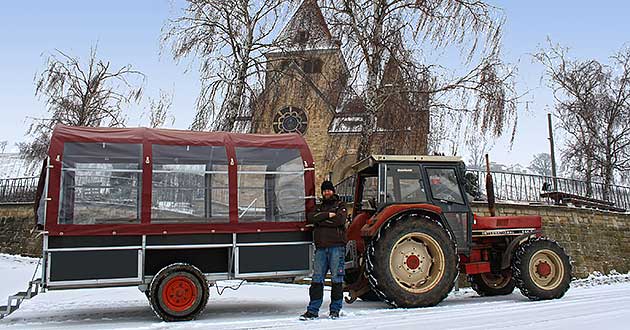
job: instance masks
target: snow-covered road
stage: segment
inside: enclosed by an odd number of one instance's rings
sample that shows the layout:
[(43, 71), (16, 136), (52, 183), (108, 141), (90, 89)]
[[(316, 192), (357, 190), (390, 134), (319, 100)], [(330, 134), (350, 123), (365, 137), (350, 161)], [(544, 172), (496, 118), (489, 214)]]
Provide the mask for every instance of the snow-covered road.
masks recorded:
[[(178, 323), (161, 322), (154, 316), (143, 294), (134, 287), (124, 288), (72, 290), (48, 292), (24, 303), (20, 309), (0, 322), (0, 329), (161, 329), (391, 329), (527, 329), (531, 328), (558, 329), (630, 329), (630, 275), (620, 275), (614, 281), (602, 278), (576, 283), (562, 300), (531, 302), (517, 292), (508, 296), (489, 298), (479, 297), (468, 289), (453, 293), (437, 307), (417, 309), (391, 309), (382, 303), (358, 301), (351, 305), (344, 305), (343, 317), (337, 320), (322, 319), (308, 322), (298, 321), (297, 316), (304, 311), (309, 288), (303, 285), (264, 283), (245, 284), (237, 291), (227, 290), (219, 297), (215, 289), (211, 287), (211, 298), (205, 311), (197, 321)], [(23, 289), (35, 266), (37, 260), (0, 254), (0, 298)], [(611, 284), (591, 285), (597, 281), (616, 282)], [(328, 314), (323, 310), (321, 316)]]

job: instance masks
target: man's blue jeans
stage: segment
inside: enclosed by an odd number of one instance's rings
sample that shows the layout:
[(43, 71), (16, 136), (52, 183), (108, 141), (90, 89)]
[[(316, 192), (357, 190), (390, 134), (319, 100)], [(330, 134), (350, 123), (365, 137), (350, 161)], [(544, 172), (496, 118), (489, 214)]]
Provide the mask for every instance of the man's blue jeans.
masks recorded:
[(342, 309), (343, 293), (343, 284), (345, 272), (345, 245), (325, 248), (317, 248), (314, 257), (314, 271), (312, 278), (310, 292), (310, 302), (306, 310), (317, 315), (323, 302), (323, 287), (325, 276), (329, 270), (331, 273), (333, 288), (331, 296), (330, 312), (338, 312)]

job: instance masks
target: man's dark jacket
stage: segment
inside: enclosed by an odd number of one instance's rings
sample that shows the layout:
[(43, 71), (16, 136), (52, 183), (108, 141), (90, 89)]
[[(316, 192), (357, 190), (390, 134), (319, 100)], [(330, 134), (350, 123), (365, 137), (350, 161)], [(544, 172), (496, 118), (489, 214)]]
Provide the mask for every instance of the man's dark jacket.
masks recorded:
[[(314, 212), (310, 212), (307, 216), (308, 222), (314, 225), (314, 240), (316, 247), (321, 248), (340, 246), (345, 246), (346, 242), (345, 224), (347, 215), (347, 210), (344, 202), (340, 200), (338, 195), (334, 194), (330, 199), (322, 199), (322, 202), (317, 204)], [(330, 218), (328, 213), (336, 213), (335, 217)]]

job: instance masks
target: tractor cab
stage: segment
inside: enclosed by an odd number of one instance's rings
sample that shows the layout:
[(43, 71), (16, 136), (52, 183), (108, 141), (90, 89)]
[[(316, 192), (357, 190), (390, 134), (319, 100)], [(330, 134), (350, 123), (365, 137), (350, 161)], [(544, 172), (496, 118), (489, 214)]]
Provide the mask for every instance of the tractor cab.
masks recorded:
[(456, 237), (458, 253), (465, 253), (470, 250), (471, 232), (473, 217), (464, 187), (465, 166), (460, 157), (439, 156), (373, 155), (353, 165), (356, 176), (356, 188), (353, 208), (355, 217), (364, 218), (380, 212), (391, 206), (398, 205), (405, 205), (407, 209), (411, 207), (424, 208), (428, 205), (439, 207), (451, 232)]

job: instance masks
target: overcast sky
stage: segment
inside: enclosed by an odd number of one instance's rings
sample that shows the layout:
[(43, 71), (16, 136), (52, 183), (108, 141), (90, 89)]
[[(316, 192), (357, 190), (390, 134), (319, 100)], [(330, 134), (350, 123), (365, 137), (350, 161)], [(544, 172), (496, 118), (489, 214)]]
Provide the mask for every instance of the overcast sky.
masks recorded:
[[(114, 67), (130, 64), (147, 75), (146, 91), (148, 96), (155, 96), (160, 88), (174, 93), (173, 111), (176, 117), (174, 127), (186, 129), (194, 116), (194, 102), (199, 90), (198, 76), (194, 67), (182, 63), (176, 64), (167, 53), (160, 55), (160, 31), (166, 19), (178, 12), (183, 3), (177, 0), (139, 0), (79, 1), (56, 0), (52, 1), (0, 1), (0, 140), (8, 140), (11, 147), (17, 142), (22, 141), (29, 122), (28, 118), (41, 116), (44, 112), (43, 103), (34, 97), (33, 81), (35, 74), (43, 69), (45, 57), (56, 49), (85, 58), (91, 45), (98, 43), (99, 58), (109, 59)], [(548, 152), (546, 114), (554, 107), (551, 92), (541, 80), (542, 66), (532, 62), (530, 54), (544, 44), (547, 37), (570, 48), (572, 57), (591, 58), (606, 62), (609, 55), (627, 43), (630, 21), (627, 17), (630, 6), (626, 1), (542, 1), (538, 0), (518, 1), (491, 1), (506, 10), (507, 22), (504, 33), (503, 54), (507, 61), (519, 64), (518, 88), (520, 92), (528, 90), (529, 110), (521, 109), (515, 142), (511, 149), (507, 137), (500, 139), (491, 151), (492, 160), (505, 164), (518, 163), (527, 165), (535, 153)], [(140, 118), (142, 105), (129, 110), (129, 126), (146, 125), (147, 121)]]

